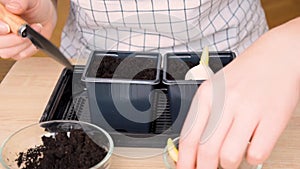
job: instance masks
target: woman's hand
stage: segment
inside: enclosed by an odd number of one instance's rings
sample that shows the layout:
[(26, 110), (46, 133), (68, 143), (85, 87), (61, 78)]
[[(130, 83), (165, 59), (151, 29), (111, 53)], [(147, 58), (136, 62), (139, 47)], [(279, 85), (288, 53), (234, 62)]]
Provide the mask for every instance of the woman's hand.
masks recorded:
[[(0, 1), (6, 8), (10, 12), (16, 15), (20, 16), (30, 24), (36, 31), (40, 33), (47, 38), (50, 38), (53, 32), (57, 19), (56, 9), (50, 0), (0, 0)], [(27, 39), (24, 39), (12, 33), (9, 26), (7, 24), (0, 20), (0, 57), (5, 59), (10, 58), (16, 59), (16, 60), (31, 56), (32, 55), (37, 52), (37, 48)]]
[[(255, 165), (262, 163), (267, 159), (276, 143), (277, 140), (285, 128), (298, 102), (299, 97), (300, 77), (300, 44), (298, 41), (300, 37), (300, 17), (279, 27), (270, 31), (263, 36), (231, 63), (209, 80), (201, 85), (194, 98), (183, 128), (181, 133), (179, 145), (179, 160), (177, 166), (180, 169), (216, 169), (219, 164), (225, 169), (236, 169), (245, 155), (249, 163)], [(208, 123), (209, 128), (206, 128), (208, 119), (213, 121), (214, 126)], [(209, 119), (209, 117), (214, 117), (214, 119)]]

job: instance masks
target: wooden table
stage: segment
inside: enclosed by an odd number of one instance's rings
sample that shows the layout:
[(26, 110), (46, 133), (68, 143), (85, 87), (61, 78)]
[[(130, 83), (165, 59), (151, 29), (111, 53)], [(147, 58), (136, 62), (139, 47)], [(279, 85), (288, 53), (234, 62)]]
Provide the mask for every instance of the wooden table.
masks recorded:
[[(15, 131), (30, 124), (38, 122), (61, 73), (63, 67), (48, 58), (39, 58), (35, 57), (19, 61), (14, 65), (0, 85), (0, 143), (3, 143), (5, 139)], [(279, 140), (271, 156), (265, 164), (264, 169), (300, 169), (300, 104), (296, 110), (291, 120), (289, 125)], [(112, 164), (111, 169), (163, 169), (164, 167), (161, 155), (142, 159), (134, 159), (122, 157), (114, 155), (112, 159)], [(124, 150), (134, 153), (143, 153), (143, 151), (150, 151), (146, 149), (128, 149)], [(151, 149), (151, 151), (159, 152), (163, 151), (160, 149)]]

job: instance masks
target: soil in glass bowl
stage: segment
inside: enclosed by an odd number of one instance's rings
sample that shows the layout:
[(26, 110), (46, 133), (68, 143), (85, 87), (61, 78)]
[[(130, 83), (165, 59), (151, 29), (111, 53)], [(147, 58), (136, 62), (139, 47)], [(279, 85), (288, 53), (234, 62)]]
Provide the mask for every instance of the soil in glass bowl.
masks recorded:
[(81, 129), (74, 129), (69, 132), (58, 132), (53, 136), (43, 136), (41, 137), (43, 144), (29, 149), (25, 152), (20, 152), (16, 161), (19, 167), (23, 169), (83, 169), (87, 169), (92, 167), (99, 163), (106, 156), (107, 152), (104, 148), (98, 145)]

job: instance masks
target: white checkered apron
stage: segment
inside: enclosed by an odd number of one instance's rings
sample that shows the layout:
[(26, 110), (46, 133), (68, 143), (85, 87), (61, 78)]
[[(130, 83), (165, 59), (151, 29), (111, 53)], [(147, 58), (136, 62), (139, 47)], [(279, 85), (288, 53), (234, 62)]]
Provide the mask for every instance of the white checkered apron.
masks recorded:
[(214, 50), (218, 51), (229, 50), (239, 53), (246, 48), (268, 29), (264, 13), (259, 0), (71, 0), (71, 8), (69, 18), (65, 26), (62, 34), (61, 49), (64, 54), (71, 58), (89, 56), (83, 52), (94, 50), (111, 50), (157, 52), (163, 53), (168, 52), (197, 51), (201, 51), (204, 46), (209, 46), (210, 50)]

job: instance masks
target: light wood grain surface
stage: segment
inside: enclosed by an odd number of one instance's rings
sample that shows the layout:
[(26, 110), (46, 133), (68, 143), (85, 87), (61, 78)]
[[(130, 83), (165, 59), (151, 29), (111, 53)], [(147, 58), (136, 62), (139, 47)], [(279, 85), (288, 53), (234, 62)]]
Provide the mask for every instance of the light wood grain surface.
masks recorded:
[[(0, 85), (0, 143), (3, 143), (5, 139), (15, 131), (30, 124), (38, 122), (59, 77), (63, 67), (48, 58), (39, 58), (35, 57), (19, 61), (14, 65)], [(276, 146), (271, 156), (265, 164), (264, 169), (300, 169), (300, 106), (298, 106), (288, 126)], [(123, 150), (129, 152), (138, 156), (145, 151), (155, 151), (159, 155), (149, 158), (136, 159), (132, 158), (127, 158), (115, 155), (113, 156), (111, 169), (160, 169), (164, 168), (162, 157), (160, 153), (162, 149), (136, 149), (132, 148)]]

